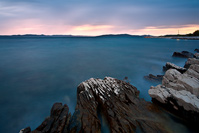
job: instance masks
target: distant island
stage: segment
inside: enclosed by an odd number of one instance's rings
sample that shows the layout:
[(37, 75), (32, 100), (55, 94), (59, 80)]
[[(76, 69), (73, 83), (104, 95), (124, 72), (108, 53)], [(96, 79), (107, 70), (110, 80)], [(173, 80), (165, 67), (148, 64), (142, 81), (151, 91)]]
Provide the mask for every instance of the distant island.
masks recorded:
[(36, 34), (32, 34), (18, 35), (0, 35), (0, 37), (29, 37), (27, 38), (32, 37), (42, 37), (40, 38), (49, 37), (62, 37), (73, 38), (90, 37), (94, 38), (98, 37), (102, 38), (102, 37), (106, 38), (107, 37), (136, 37), (153, 38), (161, 38), (178, 39), (195, 40), (199, 40), (199, 30), (196, 30), (195, 32), (187, 34), (182, 34), (166, 35), (159, 36), (147, 35), (139, 35), (123, 34), (109, 34), (93, 36), (79, 35), (46, 35), (42, 34), (40, 35)]
[(27, 34), (23, 35), (0, 35), (0, 37), (70, 37), (68, 38), (73, 37), (145, 37), (149, 35), (138, 35), (124, 34), (109, 34), (94, 36), (79, 35), (48, 35), (40, 34), (42, 35), (34, 34)]

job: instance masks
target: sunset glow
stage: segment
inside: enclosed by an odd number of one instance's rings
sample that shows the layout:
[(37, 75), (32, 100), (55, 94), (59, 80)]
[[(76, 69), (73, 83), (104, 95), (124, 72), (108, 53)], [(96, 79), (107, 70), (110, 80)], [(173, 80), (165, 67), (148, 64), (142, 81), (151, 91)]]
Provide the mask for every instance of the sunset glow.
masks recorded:
[(141, 35), (145, 34), (156, 35), (161, 35), (174, 34), (178, 34), (178, 30), (179, 32), (179, 34), (187, 34), (192, 33), (197, 29), (199, 29), (199, 25), (184, 25), (181, 27), (177, 27), (177, 26), (175, 27), (174, 25), (173, 29), (171, 26), (171, 28), (161, 27), (147, 27), (143, 29), (135, 30), (133, 30), (129, 31), (133, 34)]
[(135, 35), (149, 35), (147, 34), (154, 35), (159, 35), (174, 34), (178, 34), (178, 30), (180, 34), (187, 34), (192, 33), (196, 30), (194, 29), (199, 29), (199, 25), (185, 25), (178, 27), (153, 27), (148, 27), (141, 29), (130, 29), (130, 30), (124, 27), (124, 29), (118, 28), (116, 27), (118, 26), (104, 25), (88, 25), (76, 26), (52, 25), (36, 24), (32, 24), (31, 22), (29, 26), (26, 22), (26, 24), (23, 25), (23, 24), (16, 26), (9, 30), (1, 31), (2, 32), (1, 35), (23, 34), (45, 34), (49, 35), (58, 34), (69, 35), (67, 34), (76, 35), (90, 35), (92, 36), (106, 34), (123, 34), (125, 33)]
[(136, 1), (116, 2), (112, 1), (108, 2), (103, 0), (101, 1), (60, 1), (56, 2), (50, 1), (40, 1), (8, 0), (0, 0), (0, 35), (27, 34), (44, 34), (51, 35), (55, 34), (74, 35), (90, 35), (92, 36), (104, 34), (130, 34), (141, 35), (146, 34), (155, 35), (174, 34), (178, 34), (178, 29), (180, 34), (186, 34), (191, 33), (198, 29), (199, 29), (199, 18), (197, 12), (199, 12), (199, 7), (198, 9), (199, 2), (195, 0), (191, 2), (183, 0), (178, 0), (174, 2), (160, 1), (151, 2), (141, 1)]

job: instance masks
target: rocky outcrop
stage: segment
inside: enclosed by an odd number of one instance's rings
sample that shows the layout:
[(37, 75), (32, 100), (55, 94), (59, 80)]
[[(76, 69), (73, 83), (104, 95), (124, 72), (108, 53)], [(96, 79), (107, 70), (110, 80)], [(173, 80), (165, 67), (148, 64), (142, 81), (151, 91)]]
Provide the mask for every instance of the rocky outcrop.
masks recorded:
[(196, 49), (193, 51), (198, 52), (199, 52), (199, 49)]
[(196, 59), (199, 59), (199, 53), (195, 53), (194, 56)]
[(188, 75), (190, 75), (188, 76), (193, 77), (199, 80), (199, 64), (193, 64), (191, 65), (190, 65), (189, 69), (184, 73)]
[(162, 81), (162, 84), (155, 87), (153, 85), (149, 90), (149, 94), (152, 98), (155, 103), (159, 103), (160, 105), (165, 107), (166, 109), (171, 111), (178, 115), (179, 115), (183, 118), (192, 122), (199, 122), (199, 65), (197, 64), (199, 60), (194, 58), (189, 58), (187, 62), (186, 61), (187, 66), (189, 66), (186, 72), (182, 73), (181, 73), (175, 69), (169, 69), (165, 74)]
[(189, 68), (191, 66), (189, 65), (195, 64), (199, 65), (199, 59), (193, 58), (188, 58), (188, 59), (185, 64), (184, 67), (185, 68)]
[[(198, 113), (199, 113), (199, 99), (194, 95), (189, 92), (190, 91), (182, 90), (178, 91), (174, 89), (170, 88), (166, 88), (166, 87), (162, 85), (159, 85), (155, 87), (152, 86), (150, 90), (149, 89), (150, 96), (154, 98), (160, 102), (166, 104), (169, 102), (169, 103), (173, 105), (174, 109), (179, 110), (178, 108), (181, 106), (187, 111), (194, 111)], [(179, 99), (174, 102), (171, 101), (171, 99), (176, 100), (174, 99)], [(176, 105), (174, 104), (176, 101)]]
[(77, 94), (77, 103), (76, 110), (80, 111), (80, 115), (82, 126), (80, 131), (91, 132), (100, 132), (100, 122), (97, 116), (97, 108), (101, 108), (102, 112), (105, 116), (111, 132), (125, 132), (123, 133), (131, 132), (135, 132), (138, 127), (141, 131), (146, 132), (167, 132), (163, 126), (157, 121), (153, 119), (160, 117), (155, 113), (158, 109), (153, 105), (151, 103), (147, 102), (143, 99), (139, 99), (139, 92), (136, 87), (135, 87), (130, 84), (123, 81), (108, 77), (103, 80), (99, 79), (94, 79), (92, 78), (82, 83), (78, 87)]
[(21, 129), (19, 133), (30, 133), (31, 132), (31, 128), (30, 127), (26, 127), (28, 128)]
[(166, 71), (170, 69), (175, 69), (180, 72), (183, 73), (188, 69), (181, 67), (180, 67), (172, 63), (168, 62), (167, 62), (165, 66), (163, 66), (163, 71)]
[(69, 112), (69, 109), (67, 105), (62, 105), (62, 103), (55, 103), (52, 108), (51, 111), (50, 116), (45, 119), (40, 126), (35, 129), (35, 130), (31, 132), (31, 129), (29, 127), (21, 130), (20, 133), (31, 133), (29, 132), (34, 133), (58, 133), (67, 132), (68, 130), (69, 122), (71, 115)]
[(163, 75), (158, 75), (156, 76), (152, 74), (147, 75), (149, 76), (144, 76), (144, 78), (150, 81), (161, 82), (163, 78)]
[(171, 69), (166, 72), (164, 77), (163, 78), (162, 85), (169, 88), (173, 88), (175, 90), (184, 90), (188, 91), (197, 96), (199, 95), (199, 80), (197, 80), (197, 79), (190, 76), (186, 74), (182, 74), (176, 70), (175, 69)]
[(174, 52), (172, 56), (175, 57), (189, 58), (193, 58), (194, 56), (194, 54), (190, 52), (186, 51), (181, 51), (183, 52)]
[(77, 89), (77, 103), (76, 107), (75, 112), (71, 118), (68, 112), (68, 107), (59, 103), (54, 104), (51, 110), (51, 115), (35, 130), (31, 133), (41, 133), (46, 132), (50, 133), (75, 132), (86, 132), (97, 133), (101, 132), (101, 123), (98, 117), (99, 109), (103, 115), (104, 115), (110, 129), (110, 132), (115, 133), (119, 132), (124, 133), (135, 132), (139, 130), (141, 132), (169, 132), (165, 125), (161, 124), (162, 119), (161, 112), (157, 107), (151, 103), (147, 102), (143, 99), (139, 99), (139, 92), (137, 88), (126, 82), (109, 77), (103, 79), (96, 79), (92, 78), (80, 84)]

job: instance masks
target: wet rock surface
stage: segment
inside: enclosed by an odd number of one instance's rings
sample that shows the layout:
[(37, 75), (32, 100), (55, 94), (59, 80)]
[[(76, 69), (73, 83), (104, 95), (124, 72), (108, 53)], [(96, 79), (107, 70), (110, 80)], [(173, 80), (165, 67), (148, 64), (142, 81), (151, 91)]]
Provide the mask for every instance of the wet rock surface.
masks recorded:
[(28, 128), (21, 129), (19, 133), (30, 133), (31, 132), (31, 128), (30, 127), (26, 127)]
[(157, 86), (151, 86), (150, 90), (149, 91), (149, 95), (153, 98), (153, 102), (154, 101), (165, 107), (165, 109), (170, 110), (173, 114), (173, 112), (186, 120), (190, 121), (191, 122), (199, 122), (199, 63), (199, 59), (191, 58), (189, 58), (185, 65), (187, 69), (188, 68), (186, 72), (182, 73), (180, 72), (176, 69), (170, 69), (166, 72), (164, 76), (161, 84)]
[(167, 62), (165, 66), (163, 66), (163, 71), (166, 71), (170, 69), (175, 69), (180, 72), (183, 73), (188, 69), (181, 67), (180, 67), (172, 63), (168, 62)]
[(190, 52), (186, 51), (181, 51), (183, 52), (174, 52), (172, 56), (175, 57), (188, 58), (193, 58), (194, 56), (194, 54)]
[(31, 132), (34, 133), (59, 133), (66, 132), (68, 128), (69, 122), (71, 115), (69, 112), (69, 109), (67, 105), (62, 105), (62, 103), (55, 103), (52, 108), (51, 111), (50, 116), (45, 119), (40, 126), (35, 129), (35, 130)]
[(188, 68), (192, 65), (194, 64), (199, 65), (199, 59), (193, 58), (188, 58), (188, 59), (185, 64), (184, 67), (184, 68)]
[(67, 105), (63, 105), (60, 103), (55, 103), (52, 108), (50, 117), (46, 118), (42, 124), (31, 133), (47, 132), (51, 133), (74, 132), (91, 132), (96, 133), (101, 132), (101, 123), (97, 115), (99, 107), (102, 112), (101, 112), (105, 117), (107, 121), (110, 131), (114, 133), (122, 132), (123, 133), (135, 132), (138, 130), (142, 132), (169, 132), (165, 125), (161, 124), (161, 111), (158, 107), (151, 103), (147, 102), (143, 99), (139, 99), (139, 92), (137, 88), (126, 82), (109, 77), (106, 77), (104, 80), (100, 79), (96, 79), (92, 78), (80, 84), (77, 89), (77, 103), (76, 107), (75, 112), (72, 117), (68, 111)]
[(163, 75), (156, 75), (156, 76), (152, 74), (147, 75), (149, 76), (144, 76), (144, 78), (150, 81), (161, 82), (163, 78)]
[[(93, 115), (89, 116), (87, 111), (81, 115), (85, 121), (82, 121), (82, 128), (90, 131), (92, 128), (87, 129), (87, 124), (86, 120), (88, 120), (88, 116), (92, 118), (90, 123), (95, 123), (96, 119), (97, 110), (96, 112), (97, 105), (101, 107), (109, 125), (111, 132), (132, 132), (136, 131), (136, 128), (140, 128), (142, 131), (153, 132), (162, 131), (166, 132), (163, 125), (161, 125), (155, 118), (160, 117), (156, 113), (158, 110), (154, 105), (144, 100), (139, 98), (139, 92), (137, 88), (123, 81), (108, 77), (103, 80), (99, 79), (91, 79), (82, 83), (78, 87), (78, 99), (77, 108), (81, 110), (89, 110), (93, 111), (88, 113)], [(86, 101), (84, 100), (93, 101), (93, 102), (86, 106), (80, 101)], [(95, 126), (94, 129), (97, 127), (97, 132), (99, 127)]]
[(199, 59), (199, 53), (195, 53), (194, 55), (196, 59)]

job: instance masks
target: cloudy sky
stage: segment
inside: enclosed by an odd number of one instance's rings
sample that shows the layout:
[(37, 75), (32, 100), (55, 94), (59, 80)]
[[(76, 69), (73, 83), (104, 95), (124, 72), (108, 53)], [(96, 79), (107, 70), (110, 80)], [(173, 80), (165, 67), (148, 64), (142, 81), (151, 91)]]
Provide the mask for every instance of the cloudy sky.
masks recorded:
[(184, 34), (192, 32), (199, 28), (199, 0), (0, 0), (0, 35), (23, 34), (49, 34), (47, 35), (56, 34), (89, 35), (112, 34), (121, 34), (125, 33), (142, 35), (141, 34), (159, 35), (164, 34), (177, 34), (179, 29), (180, 34)]

